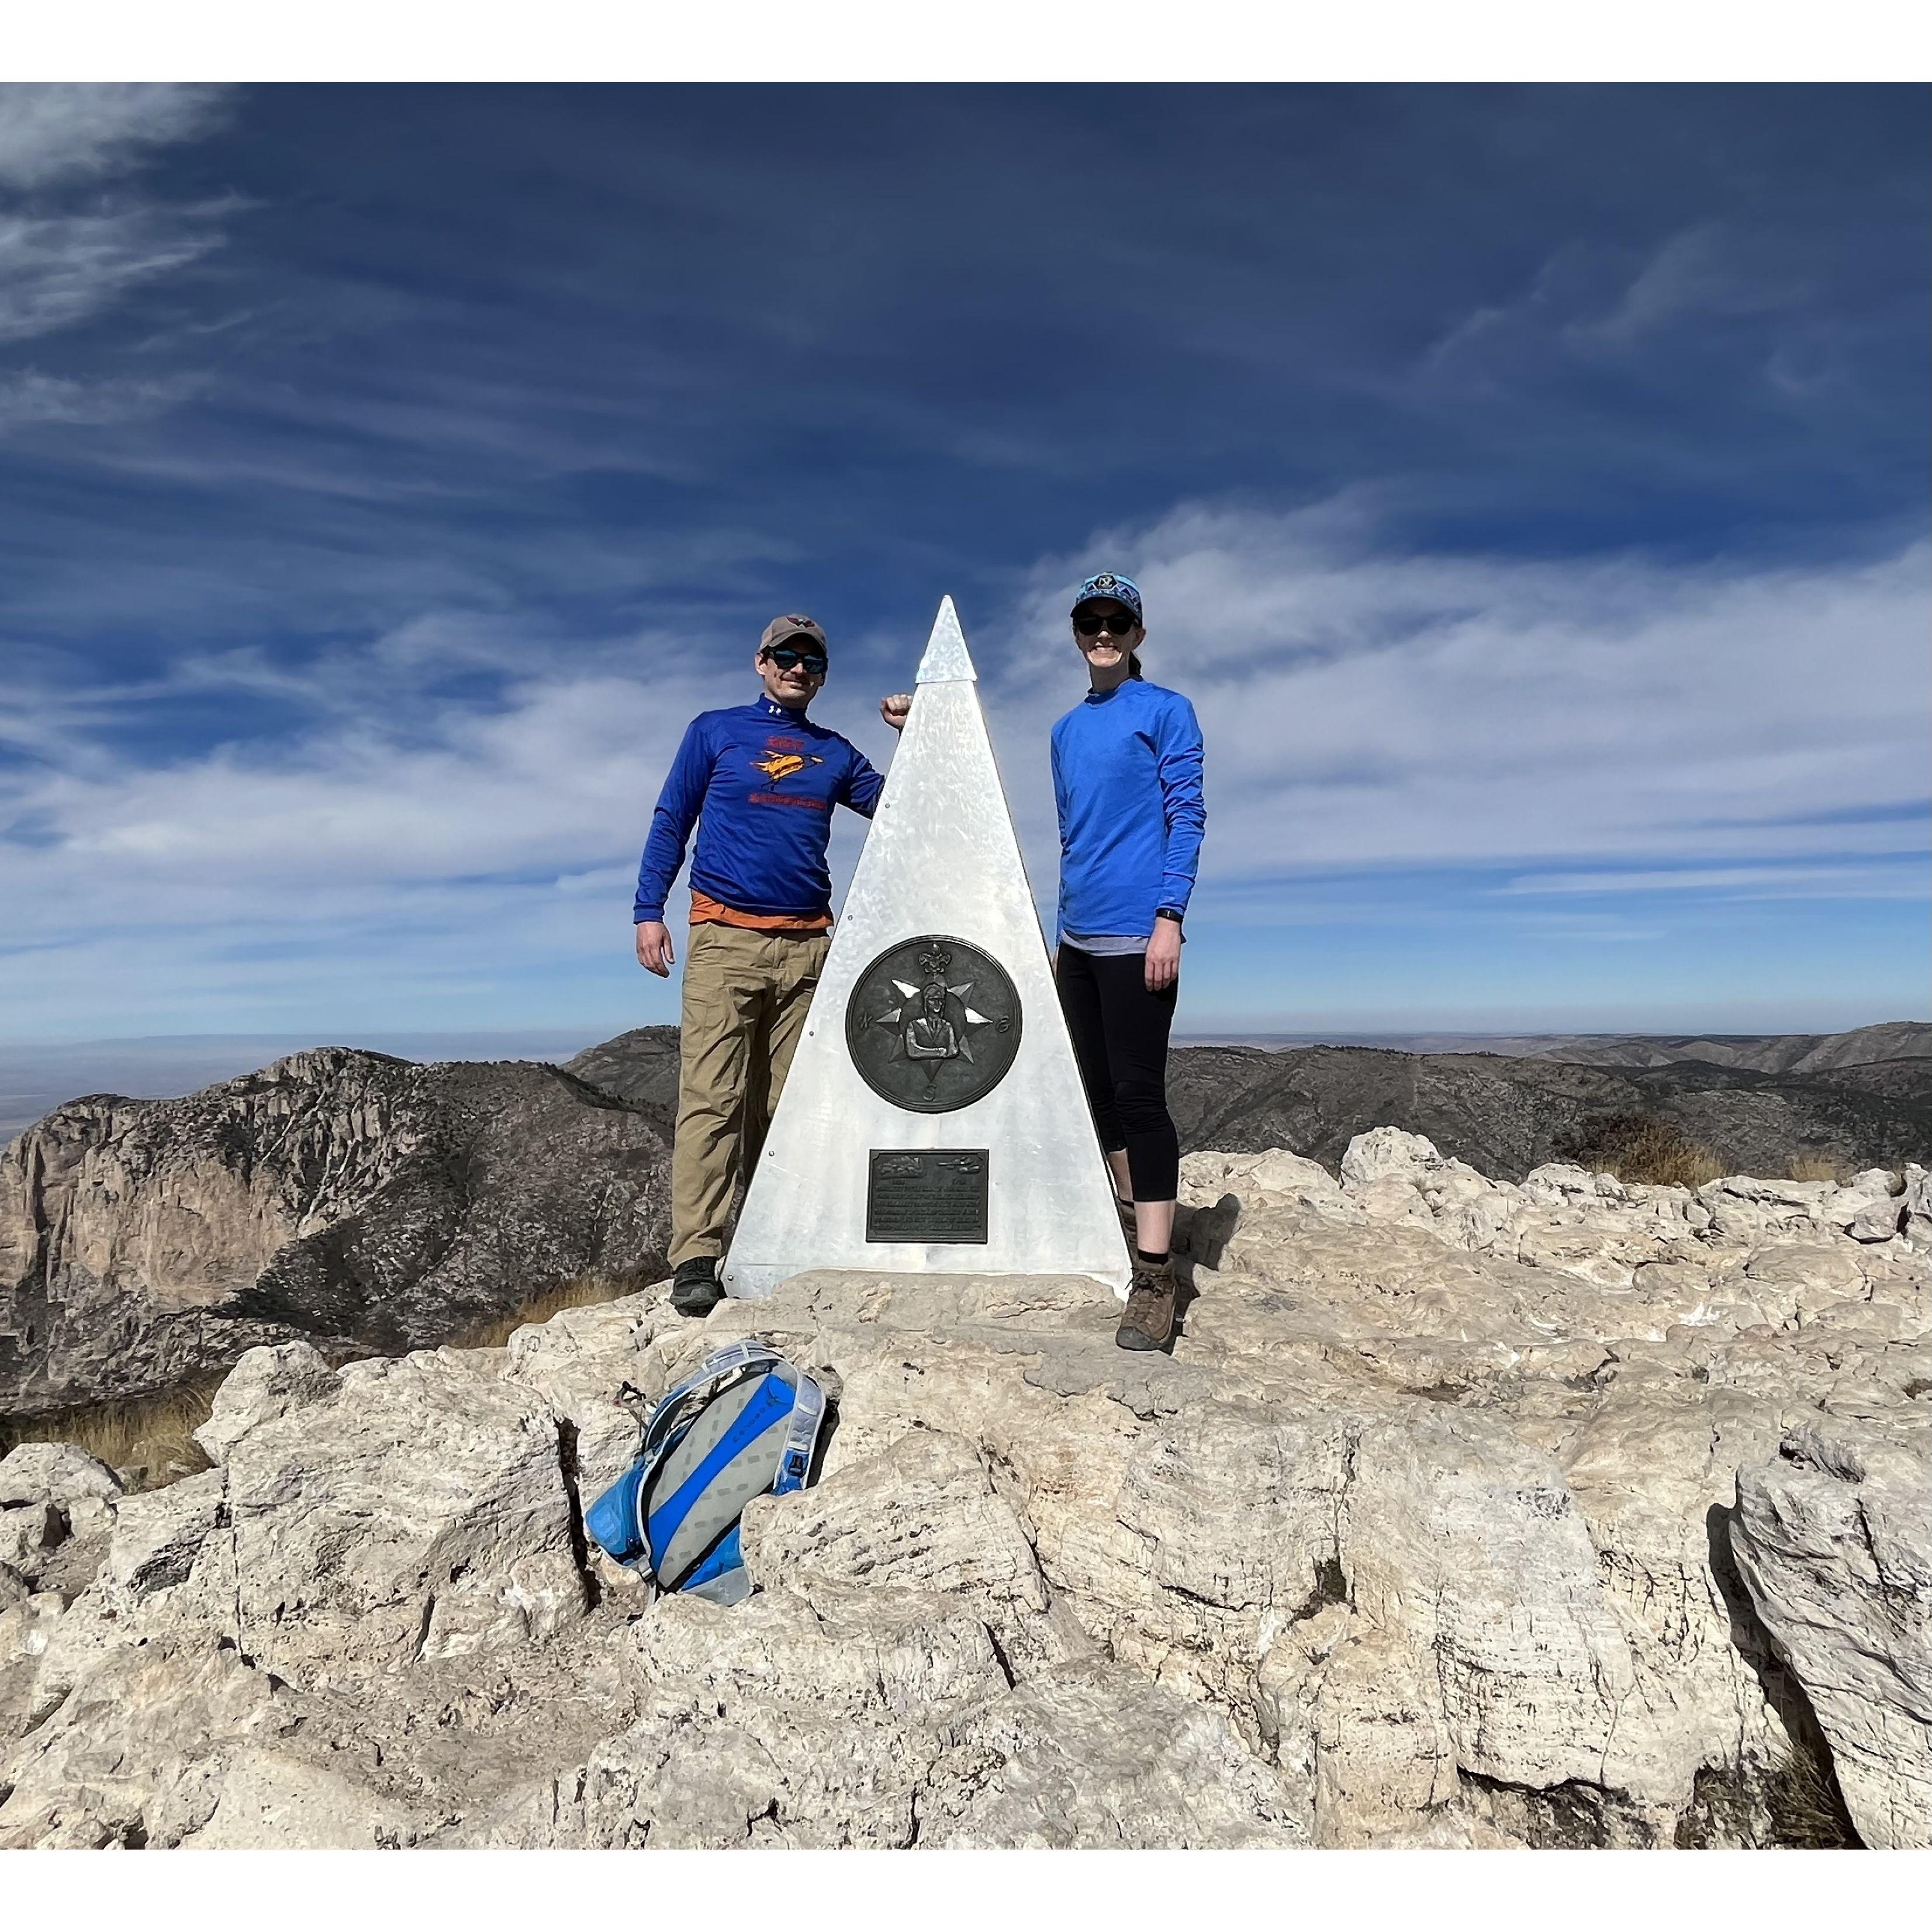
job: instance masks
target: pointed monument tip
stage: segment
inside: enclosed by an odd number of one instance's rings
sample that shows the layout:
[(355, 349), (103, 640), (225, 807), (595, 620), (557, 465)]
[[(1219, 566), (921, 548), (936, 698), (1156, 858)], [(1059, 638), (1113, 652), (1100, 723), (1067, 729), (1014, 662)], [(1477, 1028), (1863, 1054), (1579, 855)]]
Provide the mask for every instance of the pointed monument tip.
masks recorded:
[(915, 681), (919, 684), (977, 680), (952, 601), (948, 595), (943, 597)]

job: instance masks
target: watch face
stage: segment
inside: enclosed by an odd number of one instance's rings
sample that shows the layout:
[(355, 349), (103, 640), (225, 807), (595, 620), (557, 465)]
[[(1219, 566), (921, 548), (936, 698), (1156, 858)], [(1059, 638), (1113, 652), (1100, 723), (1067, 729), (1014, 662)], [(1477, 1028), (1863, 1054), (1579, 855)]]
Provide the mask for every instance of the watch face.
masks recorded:
[(1017, 1052), (1022, 1034), (1022, 1006), (1010, 977), (988, 955), (964, 942), (938, 934), (907, 939), (879, 956), (861, 975), (847, 1002), (848, 1048), (856, 1070), (875, 1093), (908, 1112), (940, 1114), (967, 1106), (992, 1090), (1006, 1075)]

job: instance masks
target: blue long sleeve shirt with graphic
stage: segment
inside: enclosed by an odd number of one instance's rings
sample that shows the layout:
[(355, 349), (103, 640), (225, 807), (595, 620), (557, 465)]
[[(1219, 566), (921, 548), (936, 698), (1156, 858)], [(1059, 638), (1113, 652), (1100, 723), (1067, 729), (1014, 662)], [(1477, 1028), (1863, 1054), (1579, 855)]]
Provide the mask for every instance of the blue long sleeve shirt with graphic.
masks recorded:
[(1150, 936), (1160, 910), (1185, 911), (1194, 884), (1205, 822), (1202, 735), (1192, 707), (1185, 696), (1143, 680), (1130, 678), (1108, 693), (1091, 692), (1053, 726), (1052, 764), (1062, 848), (1058, 926), (1062, 934)]
[(843, 736), (764, 697), (751, 704), (702, 713), (690, 724), (658, 797), (640, 862), (633, 921), (660, 920), (694, 824), (698, 835), (689, 874), (692, 889), (741, 913), (811, 918), (830, 911), (831, 885), (826, 856), (832, 808), (842, 803), (869, 819), (884, 786), (883, 776)]

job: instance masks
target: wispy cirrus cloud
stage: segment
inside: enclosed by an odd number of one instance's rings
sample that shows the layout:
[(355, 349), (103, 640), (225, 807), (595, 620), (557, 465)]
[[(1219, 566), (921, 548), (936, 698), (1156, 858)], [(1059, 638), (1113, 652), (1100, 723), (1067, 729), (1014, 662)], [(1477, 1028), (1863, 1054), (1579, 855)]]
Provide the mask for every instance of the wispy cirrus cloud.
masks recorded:
[[(157, 151), (205, 133), (224, 111), (224, 89), (156, 85), (0, 85), (0, 344), (55, 336), (117, 303), (132, 290), (194, 262), (222, 244), (224, 220), (237, 203), (173, 201), (145, 191), (133, 177)], [(88, 382), (26, 371), (0, 391), (0, 425), (108, 422), (126, 418), (128, 385), (112, 381)]]
[(1918, 901), (1928, 896), (1925, 855), (1913, 851), (1884, 864), (1850, 859), (1834, 865), (1765, 865), (1723, 868), (1696, 867), (1528, 874), (1492, 889), (1501, 896), (1533, 896), (1695, 894), (1732, 900), (1862, 898)]
[(0, 342), (47, 335), (72, 326), (112, 303), (134, 286), (190, 263), (221, 244), (208, 208), (176, 209), (144, 203), (101, 212), (34, 216), (0, 214)]
[(88, 382), (30, 369), (9, 376), (0, 376), (0, 434), (11, 428), (32, 425), (98, 425), (136, 422), (164, 412), (203, 387), (203, 379), (190, 375), (175, 375), (155, 379), (110, 379)]
[[(1042, 899), (1057, 872), (1045, 730), (1081, 689), (1064, 598), (1085, 567), (1133, 568), (1152, 600), (1149, 673), (1190, 693), (1208, 732), (1210, 828), (1189, 980), (1250, 1012), (1289, 959), (1412, 1010), (1406, 960), (1460, 950), (1466, 1004), (1594, 1003), (1641, 974), (1682, 989), (1700, 1025), (1751, 975), (1853, 1002), (1921, 986), (1922, 938), (1893, 890), (1923, 836), (1923, 98), (1901, 90), (1163, 90), (1149, 140), (1121, 148), (1106, 90), (854, 89), (795, 98), (808, 143), (746, 144), (754, 99), (726, 90), (347, 88), (253, 93), (118, 88), (0, 94), (0, 225), (14, 278), (0, 299), (0, 1034), (251, 1024), (355, 1008), (371, 1026), (549, 1016), (573, 973), (614, 1004), (668, 998), (626, 964), (627, 879), (672, 742), (692, 711), (744, 696), (749, 644), (773, 610), (811, 608), (838, 640), (823, 716), (883, 756), (874, 698), (904, 683), (939, 590), (958, 594)], [(1701, 919), (1712, 967), (1694, 986), (1684, 935)]]
[(0, 188), (43, 189), (58, 183), (97, 179), (134, 166), (152, 150), (200, 134), (219, 117), (232, 91), (218, 86), (138, 83), (9, 84), (0, 84)]

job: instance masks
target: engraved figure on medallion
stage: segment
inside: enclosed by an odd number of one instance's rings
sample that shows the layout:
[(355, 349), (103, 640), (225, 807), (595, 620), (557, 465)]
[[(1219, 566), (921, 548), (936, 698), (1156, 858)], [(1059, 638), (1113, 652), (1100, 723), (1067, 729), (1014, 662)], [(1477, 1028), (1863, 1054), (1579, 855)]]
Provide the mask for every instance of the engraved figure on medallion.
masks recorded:
[(908, 1112), (944, 1112), (968, 1105), (996, 1087), (1012, 1064), (1020, 1040), (1020, 1007), (1011, 980), (989, 956), (965, 942), (941, 936), (922, 936), (904, 941), (878, 956), (860, 977), (847, 1004), (847, 1043), (856, 1067), (876, 1093)]

